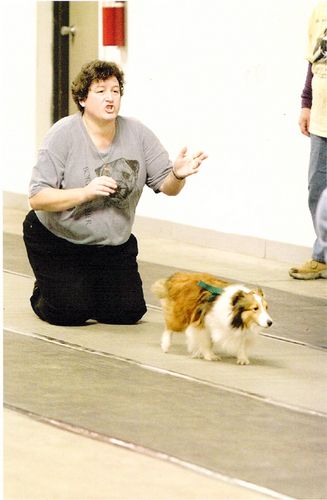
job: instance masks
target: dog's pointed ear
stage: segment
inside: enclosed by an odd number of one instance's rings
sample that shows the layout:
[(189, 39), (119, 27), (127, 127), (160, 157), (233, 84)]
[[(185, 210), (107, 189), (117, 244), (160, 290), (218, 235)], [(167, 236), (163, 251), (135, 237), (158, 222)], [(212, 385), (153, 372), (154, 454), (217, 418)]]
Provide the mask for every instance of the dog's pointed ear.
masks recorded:
[(260, 296), (263, 297), (265, 297), (265, 295), (262, 289), (260, 288), (259, 288), (255, 290), (255, 293)]
[(239, 291), (235, 293), (232, 297), (232, 302), (231, 300), (232, 306), (235, 306), (241, 299), (245, 297), (245, 292), (243, 290), (239, 290)]

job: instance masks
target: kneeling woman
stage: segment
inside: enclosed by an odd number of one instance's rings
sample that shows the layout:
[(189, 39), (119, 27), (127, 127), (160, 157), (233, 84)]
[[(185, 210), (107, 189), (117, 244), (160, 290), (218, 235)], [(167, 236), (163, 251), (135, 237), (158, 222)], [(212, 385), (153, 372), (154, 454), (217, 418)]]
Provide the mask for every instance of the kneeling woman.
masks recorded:
[(122, 70), (114, 63), (96, 60), (83, 66), (72, 86), (72, 93), (79, 110), (76, 114), (63, 118), (53, 125), (45, 138), (32, 174), (30, 185), (30, 205), (32, 209), (27, 215), (24, 224), (24, 239), (30, 263), (36, 278), (31, 303), (33, 310), (42, 320), (59, 325), (82, 325), (90, 319), (113, 324), (133, 324), (140, 320), (146, 311), (141, 279), (138, 272), (137, 259), (138, 248), (136, 238), (131, 232), (137, 204), (145, 184), (157, 193), (177, 195), (184, 185), (186, 177), (197, 172), (202, 162), (207, 156), (202, 152), (190, 156), (184, 147), (173, 164), (169, 159), (168, 154), (152, 131), (135, 119), (119, 116), (120, 105), (124, 87), (124, 76)]

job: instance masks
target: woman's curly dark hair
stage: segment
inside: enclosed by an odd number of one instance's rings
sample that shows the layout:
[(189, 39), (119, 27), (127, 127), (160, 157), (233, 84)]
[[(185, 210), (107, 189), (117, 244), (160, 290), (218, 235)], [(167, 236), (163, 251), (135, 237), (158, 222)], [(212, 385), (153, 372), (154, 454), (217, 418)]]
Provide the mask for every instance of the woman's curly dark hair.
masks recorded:
[(71, 89), (74, 102), (75, 102), (82, 114), (85, 109), (80, 105), (80, 101), (86, 100), (91, 84), (94, 82), (107, 79), (113, 76), (115, 76), (119, 82), (120, 94), (123, 95), (124, 87), (124, 74), (117, 64), (113, 62), (98, 60), (94, 60), (83, 65), (80, 72), (72, 83)]

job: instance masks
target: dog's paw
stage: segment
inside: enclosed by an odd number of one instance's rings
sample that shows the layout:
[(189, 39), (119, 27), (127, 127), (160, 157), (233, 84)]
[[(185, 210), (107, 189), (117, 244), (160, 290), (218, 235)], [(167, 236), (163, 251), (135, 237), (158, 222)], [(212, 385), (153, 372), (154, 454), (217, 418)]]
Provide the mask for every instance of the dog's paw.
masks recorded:
[(166, 342), (161, 342), (161, 348), (164, 353), (167, 353), (169, 350), (170, 344), (164, 343)]
[(162, 336), (160, 344), (161, 348), (164, 353), (167, 353), (171, 345), (171, 336), (170, 332), (165, 331)]
[(208, 361), (220, 361), (221, 359), (217, 354), (209, 352), (210, 353), (207, 353), (203, 354), (203, 358)]
[(240, 365), (249, 365), (250, 363), (249, 359), (246, 357), (239, 357), (237, 360), (237, 364)]
[(191, 357), (194, 359), (202, 359), (203, 357), (203, 353), (202, 355), (201, 351), (197, 350), (196, 351), (192, 351), (191, 353)]

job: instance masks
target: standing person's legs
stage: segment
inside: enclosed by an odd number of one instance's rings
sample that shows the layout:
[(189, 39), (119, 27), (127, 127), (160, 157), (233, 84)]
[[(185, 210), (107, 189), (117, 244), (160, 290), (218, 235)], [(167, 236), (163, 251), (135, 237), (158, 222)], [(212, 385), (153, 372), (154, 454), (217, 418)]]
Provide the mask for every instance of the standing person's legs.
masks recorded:
[[(327, 138), (311, 135), (311, 147), (308, 184), (309, 194), (308, 202), (316, 234), (317, 234), (316, 217), (317, 206), (321, 195), (327, 185)], [(323, 249), (318, 237), (316, 238), (313, 248), (312, 258), (316, 261), (323, 263), (325, 263), (325, 258)]]
[(327, 186), (321, 196), (318, 205), (316, 215), (316, 221), (319, 238), (320, 243), (324, 251), (325, 258), (325, 262), (327, 262)]
[(95, 319), (102, 323), (113, 324), (134, 324), (138, 322), (146, 312), (146, 306), (144, 298), (141, 279), (138, 270), (137, 258), (138, 250), (137, 241), (134, 235), (131, 235), (128, 241), (121, 245), (114, 247), (99, 247), (91, 265), (98, 280), (94, 283), (96, 302), (96, 310)]
[(308, 202), (313, 222), (317, 237), (313, 245), (312, 258), (301, 265), (297, 267), (292, 267), (289, 271), (290, 276), (297, 279), (308, 280), (320, 278), (327, 278), (327, 267), (323, 247), (318, 237), (316, 221), (316, 215), (318, 202), (323, 191), (326, 187), (327, 183), (327, 138), (311, 135), (311, 146), (309, 170), (308, 183), (309, 196), (308, 197)]
[(91, 278), (89, 274), (88, 260), (89, 248), (83, 245), (76, 245), (56, 236), (45, 228), (38, 219), (33, 210), (26, 217), (23, 226), (24, 241), (30, 263), (35, 275), (36, 281), (31, 299), (31, 304), (34, 311), (41, 319), (52, 324), (70, 326), (83, 324), (92, 317), (93, 303), (93, 295), (91, 291)]

